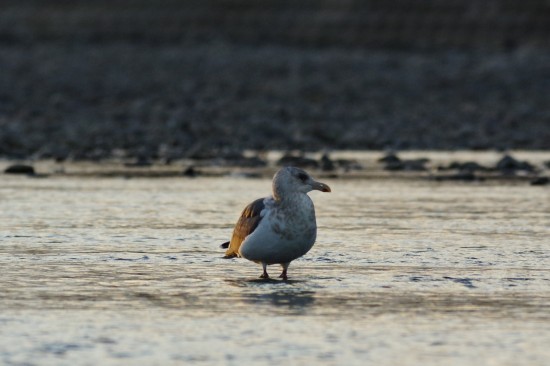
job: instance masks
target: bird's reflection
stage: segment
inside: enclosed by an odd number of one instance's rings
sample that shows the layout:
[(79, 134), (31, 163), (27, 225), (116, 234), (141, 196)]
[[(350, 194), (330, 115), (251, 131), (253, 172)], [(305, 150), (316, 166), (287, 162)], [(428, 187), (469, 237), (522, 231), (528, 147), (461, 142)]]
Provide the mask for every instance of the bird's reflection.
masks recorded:
[(315, 292), (311, 291), (298, 291), (278, 290), (273, 292), (263, 293), (248, 294), (244, 299), (247, 303), (257, 305), (269, 305), (275, 307), (284, 312), (289, 312), (298, 315), (303, 313), (315, 303)]
[[(259, 306), (267, 305), (275, 307), (280, 311), (287, 312), (297, 315), (303, 313), (314, 304), (316, 300), (314, 291), (310, 289), (304, 289), (302, 285), (307, 282), (298, 280), (291, 280), (285, 281), (270, 279), (256, 279), (252, 280), (244, 281), (227, 280), (232, 285), (248, 289), (245, 293), (241, 294), (241, 298), (243, 302), (250, 305)], [(296, 285), (302, 287), (297, 289)]]

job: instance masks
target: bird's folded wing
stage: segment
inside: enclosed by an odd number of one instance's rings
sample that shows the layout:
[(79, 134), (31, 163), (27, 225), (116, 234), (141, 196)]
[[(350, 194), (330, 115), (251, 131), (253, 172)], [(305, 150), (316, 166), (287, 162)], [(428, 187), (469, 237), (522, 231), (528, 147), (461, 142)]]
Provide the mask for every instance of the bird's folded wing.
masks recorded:
[(247, 205), (243, 211), (234, 229), (229, 246), (225, 254), (225, 258), (231, 258), (237, 256), (241, 244), (247, 236), (251, 234), (257, 227), (262, 219), (261, 212), (265, 208), (264, 199), (266, 198), (260, 198)]

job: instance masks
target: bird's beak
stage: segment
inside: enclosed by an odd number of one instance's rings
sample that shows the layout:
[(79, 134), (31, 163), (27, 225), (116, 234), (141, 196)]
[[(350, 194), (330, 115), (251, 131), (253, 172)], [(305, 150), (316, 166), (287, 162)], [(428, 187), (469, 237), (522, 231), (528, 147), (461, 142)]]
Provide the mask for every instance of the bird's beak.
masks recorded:
[(318, 190), (324, 192), (331, 192), (331, 188), (326, 184), (320, 182), (314, 181), (312, 185), (311, 186), (313, 190)]

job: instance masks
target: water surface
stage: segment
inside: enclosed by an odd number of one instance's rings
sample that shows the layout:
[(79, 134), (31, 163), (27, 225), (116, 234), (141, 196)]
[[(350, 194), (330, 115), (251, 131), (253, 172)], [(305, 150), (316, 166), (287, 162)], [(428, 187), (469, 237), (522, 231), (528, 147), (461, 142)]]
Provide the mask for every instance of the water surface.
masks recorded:
[[(421, 180), (327, 180), (334, 193), (311, 192), (317, 211), (319, 229), (317, 243), (308, 255), (290, 264), (289, 281), (259, 279), (262, 267), (242, 259), (224, 260), (218, 245), (229, 238), (234, 223), (246, 203), (270, 192), (270, 180), (234, 178), (161, 179), (85, 178), (57, 177), (37, 178), (2, 176), (0, 184), (0, 364), (12, 365), (175, 364), (307, 364), (388, 365), (425, 364), (546, 365), (550, 355), (550, 196), (548, 188), (516, 183), (440, 183)], [(281, 269), (271, 265), (269, 272), (275, 278)]]

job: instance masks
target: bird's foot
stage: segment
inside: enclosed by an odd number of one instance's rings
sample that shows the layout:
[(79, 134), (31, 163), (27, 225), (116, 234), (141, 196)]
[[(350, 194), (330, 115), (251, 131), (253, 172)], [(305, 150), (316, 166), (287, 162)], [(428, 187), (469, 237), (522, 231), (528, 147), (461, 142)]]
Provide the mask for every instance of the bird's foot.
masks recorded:
[(288, 280), (287, 272), (288, 271), (284, 270), (283, 271), (279, 277), (280, 278), (281, 278), (286, 281), (287, 280)]
[(260, 277), (260, 278), (265, 279), (269, 279), (269, 276), (267, 272), (267, 264), (266, 262), (262, 262), (263, 272), (261, 276)]

